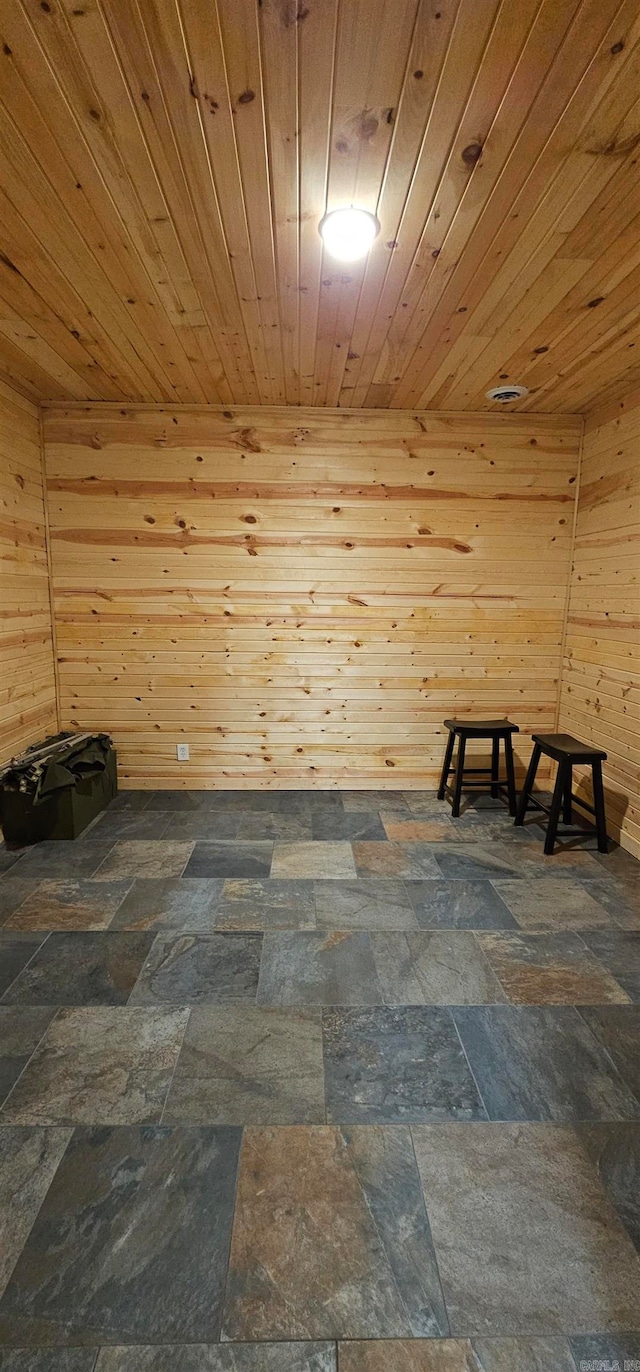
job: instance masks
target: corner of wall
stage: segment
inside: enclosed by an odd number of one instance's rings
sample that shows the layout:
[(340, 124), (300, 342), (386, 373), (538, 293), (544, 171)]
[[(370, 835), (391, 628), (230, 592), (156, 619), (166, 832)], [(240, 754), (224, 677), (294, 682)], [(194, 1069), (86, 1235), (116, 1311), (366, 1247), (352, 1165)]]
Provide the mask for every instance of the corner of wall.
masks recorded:
[(47, 486), (43, 422), (43, 405), (39, 404), (38, 411), (39, 439), (43, 506), (49, 601), (55, 694), (55, 704), (57, 731), (61, 730), (61, 701), (56, 633), (55, 599), (54, 595), (48, 494)]
[(567, 572), (559, 658), (558, 682), (555, 718), (555, 731), (559, 733), (560, 719), (562, 707), (562, 695), (564, 683), (566, 645), (568, 628), (568, 620), (572, 587), (576, 534), (582, 473), (584, 441), (586, 421), (584, 416), (580, 416), (581, 421), (575, 491), (572, 514), (572, 525)]
[(52, 593), (43, 473), (43, 457), (40, 407), (22, 391), (0, 377), (0, 404), (2, 419), (0, 438), (0, 501), (5, 511), (7, 536), (0, 561), (4, 615), (0, 645), (0, 670), (3, 704), (0, 720), (0, 760), (3, 764), (45, 733), (53, 733), (58, 726), (59, 705), (56, 682), (51, 597)]

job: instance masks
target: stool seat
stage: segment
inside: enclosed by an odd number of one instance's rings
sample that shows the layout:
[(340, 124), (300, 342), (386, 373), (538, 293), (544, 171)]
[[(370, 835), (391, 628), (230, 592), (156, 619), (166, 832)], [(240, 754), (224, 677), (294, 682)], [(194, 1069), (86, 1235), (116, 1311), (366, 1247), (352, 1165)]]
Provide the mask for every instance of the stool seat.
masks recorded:
[[(572, 823), (572, 806), (576, 805), (595, 817), (598, 851), (608, 852), (604, 793), (601, 763), (607, 759), (607, 752), (566, 734), (535, 735), (531, 737), (534, 745), (523, 790), (520, 797), (515, 822), (516, 826), (523, 825), (528, 804), (549, 815), (544, 847), (545, 855), (553, 854), (561, 809), (564, 823), (568, 825)], [(532, 795), (538, 764), (543, 753), (559, 764), (550, 808), (545, 805)], [(572, 793), (573, 765), (591, 765), (594, 806)]]
[(519, 727), (505, 718), (489, 720), (459, 720), (454, 718), (444, 720), (444, 727), (455, 733), (466, 733), (468, 737), (490, 737), (503, 734), (519, 732)]
[(540, 735), (534, 734), (532, 737), (534, 744), (539, 744), (543, 752), (559, 762), (565, 760), (586, 764), (594, 760), (606, 761), (606, 752), (567, 734), (560, 734)]
[[(474, 720), (453, 718), (444, 720), (444, 726), (449, 732), (438, 791), (438, 798), (443, 799), (449, 794), (452, 801), (452, 817), (459, 817), (462, 788), (474, 790), (487, 790), (486, 782), (470, 781), (471, 777), (490, 777), (489, 791), (493, 798), (501, 798), (506, 790), (510, 814), (516, 815), (515, 777), (511, 734), (519, 732), (519, 727), (507, 719)], [(487, 768), (465, 768), (465, 756), (466, 744), (471, 739), (490, 739), (492, 743), (491, 767)], [(500, 742), (504, 745), (506, 769), (506, 783), (500, 780)], [(456, 739), (458, 747), (455, 769), (451, 764)], [(448, 779), (452, 770), (456, 773), (453, 787), (449, 785)]]

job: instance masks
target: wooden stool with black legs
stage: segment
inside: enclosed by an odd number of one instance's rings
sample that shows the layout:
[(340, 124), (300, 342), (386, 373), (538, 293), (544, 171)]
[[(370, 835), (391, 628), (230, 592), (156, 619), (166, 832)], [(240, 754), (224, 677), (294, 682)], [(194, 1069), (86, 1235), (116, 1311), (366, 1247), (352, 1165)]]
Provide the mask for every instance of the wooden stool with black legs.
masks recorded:
[[(545, 855), (553, 854), (561, 811), (564, 825), (572, 824), (572, 809), (574, 804), (595, 817), (598, 851), (608, 852), (604, 794), (602, 776), (602, 762), (608, 757), (605, 752), (565, 734), (531, 736), (534, 746), (523, 790), (519, 801), (515, 824), (522, 826), (529, 805), (544, 812), (549, 816), (544, 847)], [(559, 764), (550, 808), (532, 795), (538, 765), (542, 753)], [(574, 765), (591, 765), (594, 806), (572, 793), (572, 770)], [(585, 829), (565, 829), (562, 836), (577, 835), (585, 836)]]
[[(492, 797), (497, 799), (506, 796), (511, 816), (516, 814), (516, 795), (511, 734), (519, 732), (518, 726), (505, 719), (476, 721), (448, 719), (443, 722), (449, 732), (438, 792), (438, 799), (444, 799), (446, 794), (452, 801), (452, 817), (459, 817), (462, 790), (489, 791)], [(492, 741), (492, 756), (491, 767), (479, 768), (465, 768), (465, 758), (466, 744), (469, 739), (488, 739)], [(504, 742), (506, 770), (506, 780), (500, 781), (500, 740)], [(458, 743), (455, 767), (451, 765), (456, 738)], [(454, 783), (450, 787), (448, 779), (453, 771)], [(470, 778), (483, 777), (489, 781), (475, 781)]]

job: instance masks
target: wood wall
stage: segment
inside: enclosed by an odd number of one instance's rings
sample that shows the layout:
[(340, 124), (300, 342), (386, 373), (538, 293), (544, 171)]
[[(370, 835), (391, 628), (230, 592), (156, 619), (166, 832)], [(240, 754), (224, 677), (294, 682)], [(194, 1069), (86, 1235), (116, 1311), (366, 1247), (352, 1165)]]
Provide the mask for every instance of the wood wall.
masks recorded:
[(39, 411), (28, 401), (0, 381), (0, 765), (37, 738), (56, 730), (57, 721), (41, 454)]
[(609, 756), (604, 768), (609, 832), (640, 858), (640, 393), (586, 422), (563, 673), (560, 726), (606, 749)]
[[(110, 729), (118, 744), (122, 781), (131, 786), (416, 787), (433, 782), (441, 758), (445, 715), (511, 715), (525, 732), (555, 725), (581, 420), (574, 418), (267, 409), (157, 408), (88, 405), (45, 411), (45, 439), (63, 725)], [(190, 763), (176, 762), (177, 741), (190, 744)], [(526, 759), (529, 749), (524, 738), (516, 750)]]

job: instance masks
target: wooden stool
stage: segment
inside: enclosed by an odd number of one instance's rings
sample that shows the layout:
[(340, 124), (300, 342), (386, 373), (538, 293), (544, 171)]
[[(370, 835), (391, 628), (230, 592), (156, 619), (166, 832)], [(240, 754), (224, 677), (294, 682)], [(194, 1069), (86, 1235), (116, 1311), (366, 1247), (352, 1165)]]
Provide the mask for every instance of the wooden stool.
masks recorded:
[[(506, 719), (473, 721), (448, 719), (443, 722), (449, 733), (438, 792), (438, 799), (445, 799), (445, 793), (452, 796), (452, 817), (459, 817), (462, 788), (479, 791), (490, 789), (492, 798), (498, 798), (506, 792), (510, 815), (516, 815), (516, 795), (511, 735), (519, 731), (518, 727)], [(465, 752), (467, 739), (492, 739), (492, 763), (490, 768), (465, 768)], [(506, 782), (500, 782), (500, 739), (504, 741), (506, 769)], [(467, 781), (467, 777), (482, 776), (490, 778), (489, 788), (482, 782)], [(453, 768), (451, 763), (456, 737), (458, 741), (456, 764)], [(449, 786), (448, 779), (451, 772), (455, 772), (454, 787)]]
[[(606, 818), (602, 774), (602, 761), (606, 760), (607, 753), (566, 734), (544, 735), (532, 735), (534, 746), (523, 790), (520, 797), (515, 825), (522, 826), (529, 803), (549, 816), (544, 847), (545, 855), (553, 854), (561, 809), (564, 824), (572, 824), (572, 805), (577, 805), (595, 817), (599, 852), (607, 852)], [(541, 754), (547, 755), (559, 764), (550, 808), (531, 795), (538, 765)], [(572, 769), (574, 765), (591, 765), (594, 807), (572, 793)], [(584, 835), (584, 829), (573, 829), (566, 833)]]

